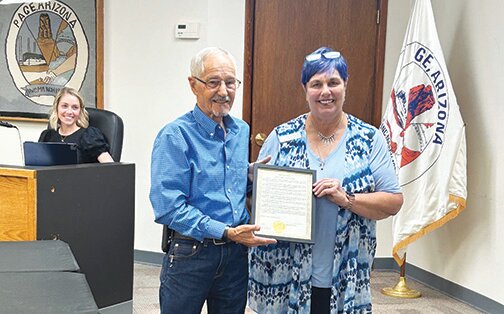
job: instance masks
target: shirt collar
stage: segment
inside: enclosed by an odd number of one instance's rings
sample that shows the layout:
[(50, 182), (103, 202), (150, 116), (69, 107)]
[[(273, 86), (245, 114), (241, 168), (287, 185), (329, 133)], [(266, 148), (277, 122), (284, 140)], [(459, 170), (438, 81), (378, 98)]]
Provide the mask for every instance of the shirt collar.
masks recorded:
[[(209, 134), (214, 134), (218, 125), (218, 123), (213, 120), (206, 115), (196, 104), (193, 111), (193, 115), (197, 123)], [(238, 126), (233, 119), (229, 114), (223, 118), (224, 124), (227, 130), (227, 132), (236, 133), (238, 132)]]

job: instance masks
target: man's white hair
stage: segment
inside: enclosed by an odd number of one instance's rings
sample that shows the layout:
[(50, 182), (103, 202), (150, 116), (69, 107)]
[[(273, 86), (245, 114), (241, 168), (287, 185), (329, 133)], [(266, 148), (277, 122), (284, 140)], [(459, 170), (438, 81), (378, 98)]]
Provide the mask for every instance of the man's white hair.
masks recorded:
[(219, 56), (217, 55), (225, 56), (231, 60), (236, 71), (236, 62), (234, 57), (226, 50), (221, 48), (215, 47), (207, 47), (199, 52), (192, 58), (191, 63), (191, 76), (199, 77), (205, 72), (204, 63), (207, 57), (212, 56)]

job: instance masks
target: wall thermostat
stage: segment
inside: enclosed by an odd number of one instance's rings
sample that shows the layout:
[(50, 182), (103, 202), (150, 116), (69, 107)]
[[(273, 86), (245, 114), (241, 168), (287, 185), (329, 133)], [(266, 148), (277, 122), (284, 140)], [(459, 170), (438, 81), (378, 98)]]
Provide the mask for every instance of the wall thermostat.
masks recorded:
[(199, 23), (177, 23), (175, 29), (175, 37), (177, 38), (184, 39), (196, 39), (200, 38), (199, 33)]

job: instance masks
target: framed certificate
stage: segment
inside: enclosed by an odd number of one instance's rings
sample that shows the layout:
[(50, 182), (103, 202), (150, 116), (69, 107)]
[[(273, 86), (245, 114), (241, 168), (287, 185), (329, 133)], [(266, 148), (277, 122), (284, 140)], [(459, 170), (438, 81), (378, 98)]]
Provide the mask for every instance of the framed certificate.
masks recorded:
[(314, 242), (315, 220), (315, 198), (312, 191), (316, 176), (316, 170), (282, 167), (260, 164), (254, 164), (254, 182), (252, 200), (252, 223), (260, 226), (261, 230), (255, 233), (258, 235), (286, 241), (312, 243)]

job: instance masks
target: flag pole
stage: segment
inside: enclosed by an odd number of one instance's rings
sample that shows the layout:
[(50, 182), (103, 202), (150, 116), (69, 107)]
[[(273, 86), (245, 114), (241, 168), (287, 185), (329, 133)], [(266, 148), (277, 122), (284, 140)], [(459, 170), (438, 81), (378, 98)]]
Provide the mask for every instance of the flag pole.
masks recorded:
[(393, 297), (402, 298), (416, 298), (421, 297), (421, 292), (411, 289), (407, 285), (405, 276), (406, 254), (404, 254), (404, 260), (400, 268), (400, 276), (399, 281), (393, 288), (389, 287), (384, 288), (381, 290), (382, 294)]

